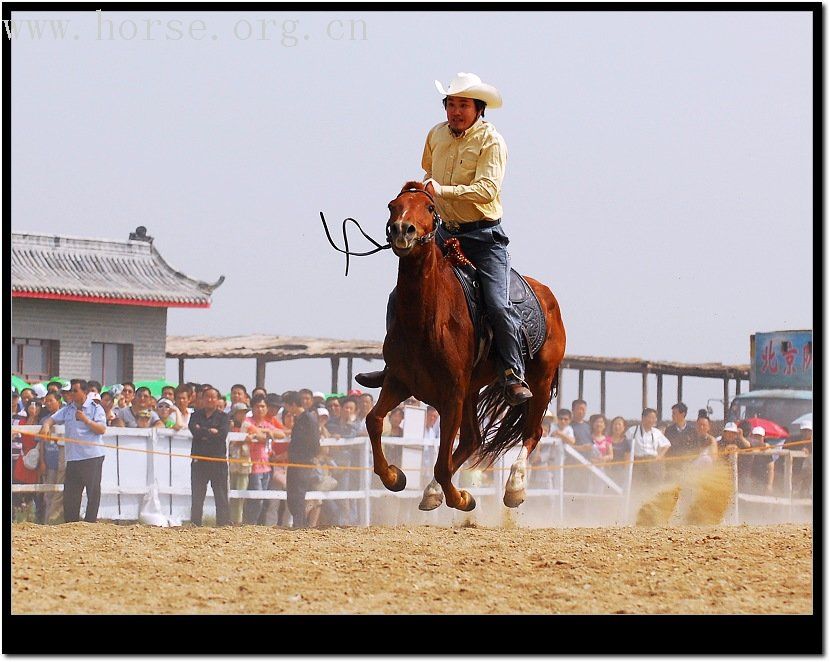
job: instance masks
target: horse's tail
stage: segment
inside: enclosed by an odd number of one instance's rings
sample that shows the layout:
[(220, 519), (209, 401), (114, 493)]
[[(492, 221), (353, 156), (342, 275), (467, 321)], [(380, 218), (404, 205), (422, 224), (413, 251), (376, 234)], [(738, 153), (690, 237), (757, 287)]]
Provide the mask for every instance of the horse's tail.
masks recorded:
[(522, 440), (523, 432), (530, 405), (526, 402), (518, 406), (510, 407), (505, 398), (503, 384), (496, 380), (481, 392), (477, 408), (477, 417), (480, 424), (485, 425), (482, 434), (482, 443), (477, 452), (472, 466), (486, 462), (486, 466), (491, 466), (508, 450)]

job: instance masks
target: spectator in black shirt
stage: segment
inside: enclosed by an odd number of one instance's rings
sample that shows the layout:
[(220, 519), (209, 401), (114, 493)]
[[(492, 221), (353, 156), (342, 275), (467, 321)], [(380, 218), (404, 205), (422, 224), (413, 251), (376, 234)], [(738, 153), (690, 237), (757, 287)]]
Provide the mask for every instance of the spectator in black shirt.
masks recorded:
[[(229, 416), (219, 409), (219, 391), (210, 385), (202, 393), (204, 408), (193, 412), (188, 423), (188, 427), (193, 437), (191, 455), (227, 459), (227, 448), (226, 441), (229, 429)], [(196, 526), (202, 526), (203, 508), (208, 482), (210, 482), (216, 506), (216, 525), (225, 526), (230, 524), (228, 489), (228, 466), (226, 461), (206, 460), (193, 458), (191, 465), (191, 492), (192, 496), (191, 521)]]
[[(284, 395), (285, 408), (295, 416), (288, 451), (288, 459), (291, 464), (312, 465), (320, 450), (320, 426), (315, 408), (308, 411), (303, 410), (301, 396), (297, 393), (288, 393)], [(310, 489), (314, 474), (314, 468), (289, 466), (287, 470), (286, 487), (288, 509), (292, 516), (292, 528), (304, 528), (306, 523), (306, 492)]]
[[(695, 426), (686, 420), (688, 408), (683, 402), (679, 402), (671, 407), (672, 423), (667, 426), (664, 433), (671, 443), (671, 447), (667, 450), (666, 457), (675, 457), (684, 456), (691, 460), (695, 457), (700, 450)], [(672, 463), (675, 467), (677, 463)]]

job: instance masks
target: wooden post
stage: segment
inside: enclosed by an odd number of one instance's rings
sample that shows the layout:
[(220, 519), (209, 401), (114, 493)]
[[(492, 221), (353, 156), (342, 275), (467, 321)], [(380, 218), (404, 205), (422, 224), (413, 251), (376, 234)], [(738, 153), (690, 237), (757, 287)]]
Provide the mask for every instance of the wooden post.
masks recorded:
[(559, 377), (556, 402), (557, 411), (562, 408), (563, 392), (564, 370), (561, 366), (558, 370), (559, 370)]
[(264, 358), (259, 355), (256, 359), (256, 376), (255, 383), (257, 387), (264, 387), (265, 380), (266, 362)]
[(742, 381), (740, 377), (736, 377), (736, 396), (741, 394), (741, 385)]
[(347, 357), (347, 382), (346, 389), (347, 391), (352, 388), (353, 376), (353, 357)]
[(584, 388), (584, 369), (579, 369), (578, 382), (578, 398), (583, 400)]
[(656, 404), (658, 419), (658, 423), (663, 421), (662, 416), (663, 411), (662, 402), (662, 388), (663, 386), (662, 381), (663, 373), (657, 373), (657, 393)]
[(683, 402), (683, 376), (678, 374), (677, 395), (677, 402)]
[(648, 387), (647, 380), (649, 372), (647, 367), (643, 368), (642, 377), (642, 408), (645, 409), (648, 405)]
[(787, 510), (787, 522), (792, 521), (793, 499), (793, 480), (792, 482), (793, 474), (793, 459), (791, 453), (787, 450), (785, 457), (785, 486), (788, 499), (789, 502)]
[(184, 358), (179, 357), (178, 362), (178, 381), (179, 385), (185, 383), (184, 378)]
[(604, 416), (606, 413), (606, 371), (601, 369), (600, 376), (600, 390), (601, 412)]
[(339, 357), (332, 357), (331, 360), (332, 375), (331, 388), (331, 393), (338, 393), (338, 383), (339, 361)]
[(728, 375), (724, 378), (723, 387), (723, 421), (725, 422), (727, 418), (727, 414), (729, 406), (729, 379)]

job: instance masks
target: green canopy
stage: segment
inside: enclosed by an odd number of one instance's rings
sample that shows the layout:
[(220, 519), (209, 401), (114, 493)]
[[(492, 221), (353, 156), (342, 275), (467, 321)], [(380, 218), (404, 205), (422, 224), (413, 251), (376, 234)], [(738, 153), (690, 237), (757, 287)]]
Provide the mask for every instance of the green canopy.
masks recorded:
[(31, 385), (26, 382), (21, 378), (16, 375), (12, 375), (12, 387), (16, 389), (19, 392), (26, 388), (31, 388)]

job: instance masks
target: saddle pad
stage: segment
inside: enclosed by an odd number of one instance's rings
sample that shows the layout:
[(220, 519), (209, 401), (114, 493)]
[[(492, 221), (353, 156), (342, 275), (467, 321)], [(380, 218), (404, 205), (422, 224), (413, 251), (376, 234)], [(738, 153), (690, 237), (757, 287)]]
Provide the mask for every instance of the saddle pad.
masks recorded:
[[(546, 336), (546, 322), (539, 302), (534, 291), (519, 273), (511, 268), (509, 292), (510, 300), (519, 313), (522, 321), (520, 344), (524, 353), (531, 359), (540, 350)], [(478, 282), (473, 269), (453, 265), (453, 269), (463, 289), (478, 341), (482, 339), (487, 324)]]

